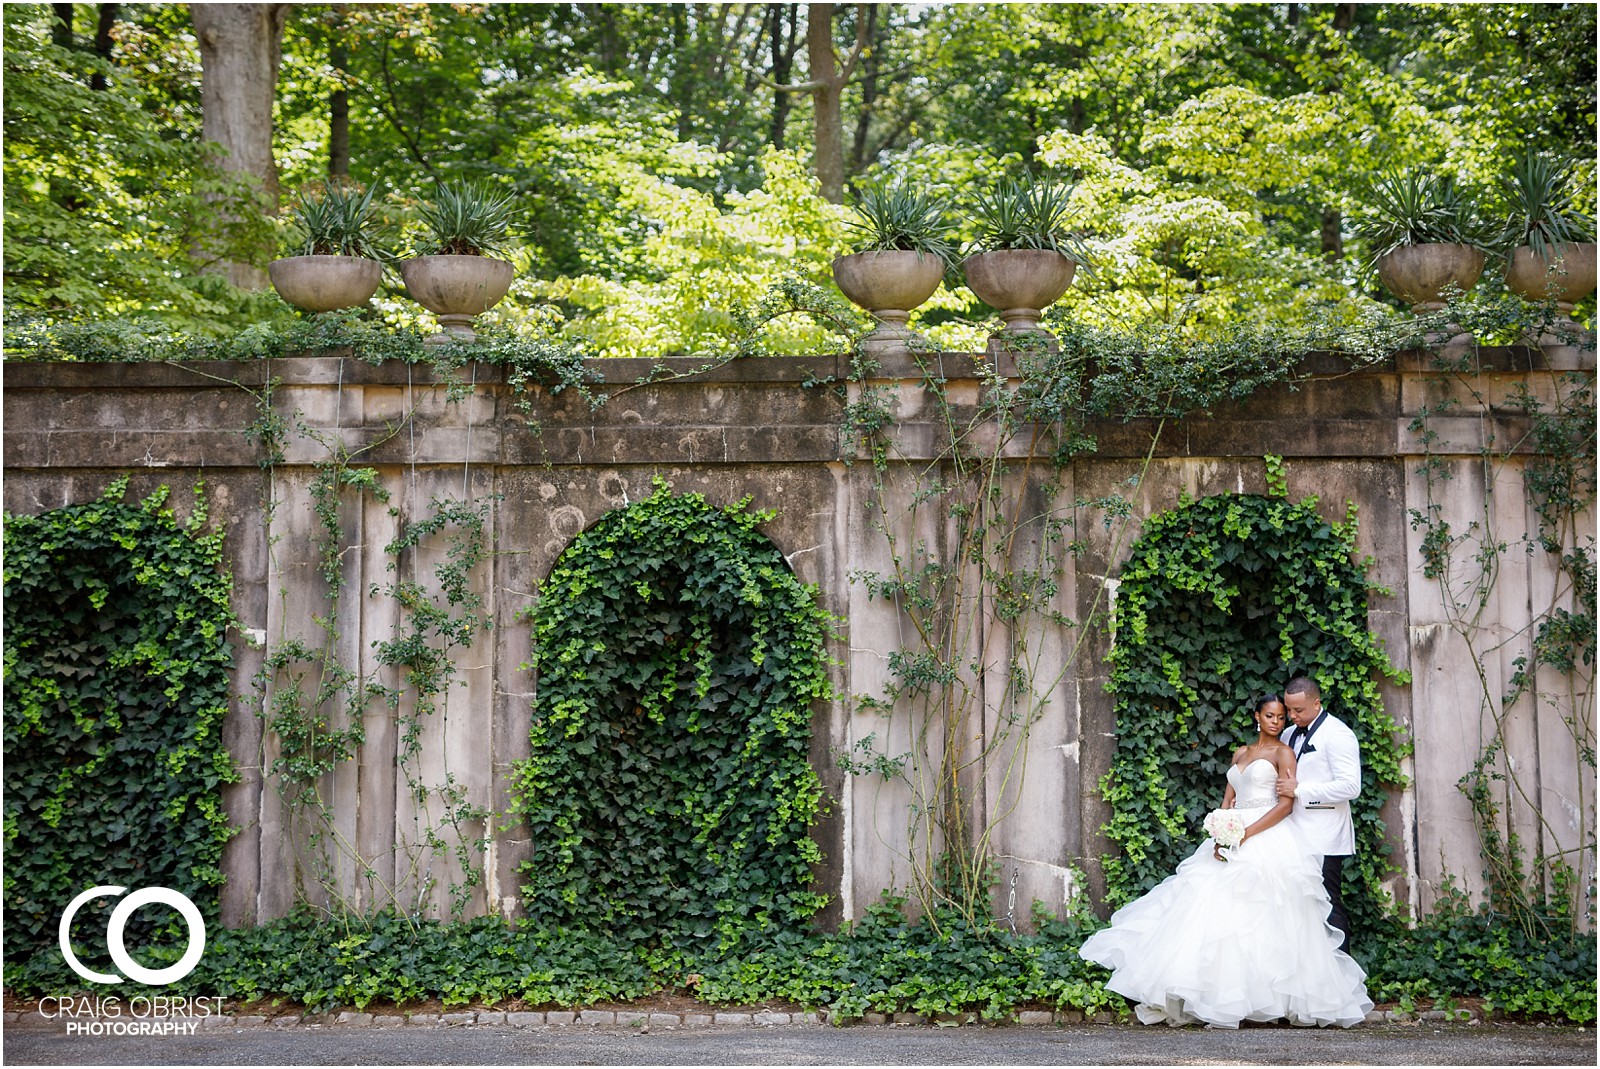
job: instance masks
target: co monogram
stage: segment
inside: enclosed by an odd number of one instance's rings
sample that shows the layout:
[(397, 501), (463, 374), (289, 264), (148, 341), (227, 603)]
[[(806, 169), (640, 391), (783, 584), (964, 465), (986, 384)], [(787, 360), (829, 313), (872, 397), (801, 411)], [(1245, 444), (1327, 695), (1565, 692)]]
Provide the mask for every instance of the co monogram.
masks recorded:
[[(131, 979), (150, 986), (158, 986), (174, 982), (188, 975), (198, 963), (204, 951), (206, 936), (204, 921), (197, 907), (182, 893), (166, 887), (152, 887), (133, 892), (116, 905), (111, 914), (106, 933), (107, 944), (113, 963)], [(131, 958), (124, 943), (124, 929), (129, 918), (140, 906), (158, 902), (174, 909), (185, 919), (189, 933), (189, 946), (181, 959), (173, 965), (160, 969), (147, 969)], [(59, 945), (66, 962), (78, 975), (91, 982), (109, 984), (123, 982), (123, 976), (90, 970), (77, 959), (70, 945), (69, 930), (75, 913), (91, 898), (121, 896), (128, 889), (121, 886), (95, 886), (75, 897), (62, 915), (59, 927)]]

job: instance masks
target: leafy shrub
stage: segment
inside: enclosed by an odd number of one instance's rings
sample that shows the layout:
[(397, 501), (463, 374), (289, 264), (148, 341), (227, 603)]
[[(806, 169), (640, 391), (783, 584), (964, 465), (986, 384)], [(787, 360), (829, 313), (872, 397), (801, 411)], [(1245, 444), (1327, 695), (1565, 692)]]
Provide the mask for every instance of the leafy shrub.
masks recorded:
[[(1104, 987), (1107, 971), (1078, 957), (1077, 946), (1103, 923), (1083, 909), (1060, 921), (1035, 904), (1036, 934), (1017, 934), (995, 925), (969, 925), (956, 913), (938, 917), (938, 925), (906, 921), (901, 900), (887, 896), (858, 923), (834, 933), (772, 932), (731, 954), (699, 953), (680, 947), (625, 946), (607, 933), (590, 930), (538, 930), (486, 918), (448, 924), (384, 914), (353, 922), (333, 922), (308, 910), (256, 928), (214, 931), (197, 970), (161, 992), (249, 1001), (280, 999), (319, 1012), (333, 1007), (440, 1000), (447, 1006), (490, 1005), (515, 1000), (534, 1006), (577, 1007), (685, 990), (712, 1004), (742, 1005), (781, 1001), (827, 1010), (839, 1021), (871, 1012), (972, 1013), (996, 1020), (1027, 1006), (1121, 1012), (1127, 1002)], [(1595, 1020), (1595, 949), (1592, 940), (1577, 939), (1556, 945), (1531, 942), (1486, 913), (1459, 907), (1444, 910), (1413, 930), (1396, 923), (1377, 931), (1358, 930), (1355, 955), (1368, 968), (1371, 997), (1408, 1008), (1425, 999), (1447, 1006), (1452, 999), (1483, 998), (1490, 1012), (1585, 1023)], [(39, 955), (42, 966), (19, 979), (13, 994), (66, 993), (84, 986), (54, 955)]]
[(1581, 1024), (1596, 1021), (1597, 950), (1594, 935), (1573, 931), (1569, 925), (1554, 922), (1532, 935), (1486, 905), (1473, 910), (1465, 895), (1447, 886), (1434, 912), (1412, 929), (1393, 923), (1369, 933), (1357, 930), (1353, 955), (1367, 967), (1369, 992), (1375, 1000), (1399, 1002), (1403, 1007), (1423, 998), (1436, 1003), (1466, 997), (1484, 999), (1486, 1010), (1521, 1016), (1563, 1019)]
[(528, 919), (541, 928), (609, 927), (623, 944), (735, 942), (747, 931), (797, 928), (819, 909), (825, 897), (808, 889), (820, 852), (807, 833), (821, 803), (821, 787), (809, 760), (812, 704), (830, 696), (824, 651), (827, 617), (757, 526), (771, 515), (747, 510), (747, 501), (719, 510), (697, 495), (674, 496), (659, 478), (652, 497), (607, 515), (570, 545), (546, 581), (532, 612), (536, 698), (530, 732), (530, 757), (515, 768), (515, 809), (529, 824), (533, 857), (521, 868)]
[[(5, 905), (6, 983), (22, 983), (62, 963), (54, 950), (60, 914), (78, 893), (94, 885), (166, 886), (184, 893), (215, 924), (222, 844), (234, 833), (219, 805), (222, 785), (237, 778), (220, 733), (229, 702), (230, 579), (220, 571), (222, 532), (205, 533), (205, 506), (198, 496), (189, 522), (181, 527), (167, 508), (165, 487), (138, 505), (124, 503), (125, 478), (95, 501), (30, 516), (6, 515), (4, 591)], [(110, 904), (102, 898), (81, 909), (74, 932), (88, 945), (78, 955), (92, 968), (105, 968), (104, 933)], [(177, 933), (141, 912), (128, 925), (139, 946), (156, 940), (155, 957), (169, 950)]]
[(1106, 970), (1080, 958), (1076, 947), (1101, 924), (1086, 909), (1061, 922), (1036, 904), (1037, 935), (1018, 934), (990, 923), (972, 925), (956, 910), (941, 911), (936, 923), (908, 923), (902, 914), (903, 900), (888, 896), (859, 923), (834, 934), (777, 934), (740, 954), (708, 967), (699, 986), (700, 996), (712, 1001), (749, 1004), (774, 998), (827, 1009), (841, 1018), (858, 1017), (867, 1012), (909, 1011), (927, 1015), (976, 1011), (987, 1019), (1000, 1019), (1028, 1002), (1096, 1011), (1122, 1006), (1122, 997), (1103, 989)]

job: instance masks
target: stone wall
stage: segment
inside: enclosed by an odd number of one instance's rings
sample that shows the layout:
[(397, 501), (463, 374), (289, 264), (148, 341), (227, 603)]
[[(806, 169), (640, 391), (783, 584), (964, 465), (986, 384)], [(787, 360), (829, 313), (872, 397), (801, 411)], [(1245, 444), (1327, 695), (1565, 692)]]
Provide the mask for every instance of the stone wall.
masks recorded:
[[(260, 640), (314, 635), (311, 616), (322, 611), (309, 483), (335, 443), (378, 472), (391, 502), (349, 499), (340, 517), (352, 547), (343, 560), (349, 591), (336, 624), (345, 660), (375, 672), (372, 643), (393, 633), (393, 601), (358, 594), (392, 579), (382, 547), (436, 497), (492, 498), (493, 559), (475, 579), (494, 626), (458, 663), (457, 681), (424, 731), (422, 773), (433, 782), (454, 775), (473, 803), (503, 810), (509, 802), (507, 769), (527, 750), (529, 628), (519, 618), (565, 545), (607, 511), (648, 495), (654, 475), (720, 504), (747, 498), (778, 516), (764, 529), (800, 578), (821, 588), (824, 606), (844, 619), (833, 651), (840, 694), (878, 693), (900, 620), (849, 576), (885, 566), (886, 545), (867, 523), (873, 473), (841, 449), (839, 396), (809, 383), (845, 377), (839, 358), (767, 358), (643, 387), (644, 360), (601, 363), (609, 401), (594, 411), (577, 394), (534, 391), (526, 417), (495, 367), (468, 367), (471, 394), (454, 402), (425, 369), (321, 356), (257, 362), (147, 365), (7, 364), (4, 397), (5, 507), (31, 513), (94, 497), (117, 476), (131, 474), (131, 494), (204, 480), (214, 516), (225, 523), (239, 619), (237, 708), (226, 739), (247, 774), (227, 803), (242, 832), (227, 848), (224, 918), (235, 924), (282, 915), (293, 901), (295, 842), (284, 806), (260, 771), (273, 755), (250, 681), (261, 663)], [(1445, 877), (1473, 889), (1481, 885), (1476, 832), (1456, 783), (1476, 758), (1482, 726), (1474, 665), (1449, 625), (1438, 583), (1424, 578), (1410, 511), (1426, 506), (1412, 417), (1461, 385), (1422, 357), (1402, 353), (1389, 366), (1353, 373), (1332, 357), (1307, 356), (1304, 381), (1174, 425), (1114, 422), (1094, 427), (1100, 448), (1059, 471), (1035, 464), (1019, 480), (1055, 479), (1067, 498), (1132, 493), (1136, 520), (1173, 507), (1182, 493), (1266, 492), (1263, 454), (1284, 456), (1291, 499), (1315, 494), (1330, 522), (1359, 507), (1359, 549), (1376, 560), (1370, 626), (1413, 683), (1384, 689), (1390, 711), (1417, 741), (1412, 783), (1385, 811), (1404, 872), (1394, 885), (1400, 899), (1425, 910)], [(993, 839), (1006, 885), (1015, 876), (1019, 917), (1033, 898), (1058, 906), (1077, 866), (1098, 893), (1106, 809), (1096, 793), (1115, 740), (1103, 661), (1110, 637), (1096, 630), (1072, 660), (1073, 634), (1036, 636), (1062, 675), (1029, 739), (1021, 784), (993, 772), (980, 783), (987, 812), (1009, 811)], [(813, 758), (833, 805), (816, 832), (826, 857), (819, 879), (834, 898), (826, 919), (860, 915), (883, 889), (906, 885), (907, 798), (875, 778), (844, 776), (831, 756), (873, 731), (904, 745), (905, 726), (841, 704), (816, 710)], [(398, 781), (394, 718), (373, 709), (361, 758), (334, 774), (330, 796), (339, 829), (385, 883), (406, 879), (399, 843), (430, 818)], [(1458, 525), (1488, 515), (1512, 538), (1534, 524), (1519, 484), (1526, 420), (1502, 404), (1483, 417), (1431, 421), (1443, 436), (1432, 448), (1456, 474), (1445, 506)], [(1572, 706), (1552, 680), (1549, 693), (1518, 708), (1513, 759), (1537, 770), (1538, 795), (1510, 801), (1518, 827), (1539, 849), (1576, 846), (1574, 813), (1594, 824), (1593, 774), (1561, 740)], [(1538, 599), (1557, 578), (1545, 555), (1529, 555), (1507, 566), (1482, 624), (1507, 639), (1481, 661), (1492, 682), (1507, 678)], [(887, 480), (909, 495), (911, 467), (935, 457), (941, 430), (911, 367), (886, 359), (881, 385), (893, 391), (901, 458)], [(1092, 523), (1056, 607), (1081, 619), (1106, 597), (1137, 527), (1118, 539)], [(513, 913), (526, 842), (515, 829), (496, 830), (472, 911)], [(1517, 382), (1547, 395), (1554, 375), (1541, 353), (1485, 349), (1478, 386), (1501, 398)], [(270, 408), (289, 424), (282, 461), (268, 470), (253, 426), (270, 381)], [(972, 356), (939, 356), (954, 398), (977, 399)], [(439, 862), (432, 906), (444, 909), (449, 864)], [(1508, 453), (1506, 463), (1486, 467), (1478, 451), (1487, 440)], [(346, 859), (340, 885), (359, 900), (363, 881)], [(415, 560), (415, 579), (427, 579), (428, 553)], [(1561, 364), (1592, 373), (1592, 356)]]

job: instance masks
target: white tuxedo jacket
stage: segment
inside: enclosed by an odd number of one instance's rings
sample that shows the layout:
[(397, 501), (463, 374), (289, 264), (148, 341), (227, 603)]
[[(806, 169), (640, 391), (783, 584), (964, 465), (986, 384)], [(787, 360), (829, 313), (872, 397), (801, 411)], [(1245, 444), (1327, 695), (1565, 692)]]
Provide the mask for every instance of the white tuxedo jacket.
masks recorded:
[[(1297, 759), (1297, 786), (1293, 816), (1294, 824), (1314, 851), (1327, 856), (1353, 855), (1356, 849), (1350, 803), (1359, 793), (1361, 781), (1359, 746), (1354, 733), (1344, 723), (1325, 712), (1324, 718)], [(1283, 733), (1283, 741), (1299, 752), (1303, 729), (1293, 728)]]

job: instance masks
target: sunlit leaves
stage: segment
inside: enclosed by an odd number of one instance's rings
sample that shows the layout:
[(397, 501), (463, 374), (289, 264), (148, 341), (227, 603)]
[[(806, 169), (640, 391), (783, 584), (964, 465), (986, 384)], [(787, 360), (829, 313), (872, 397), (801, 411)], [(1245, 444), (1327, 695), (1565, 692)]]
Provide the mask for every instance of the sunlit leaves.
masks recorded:
[[(264, 233), (265, 221), (232, 219), (225, 207), (248, 192), (239, 182), (206, 166), (197, 137), (173, 137), (174, 104), (148, 83), (151, 72), (128, 56), (115, 63), (55, 45), (50, 38), (48, 9), (41, 5), (5, 5), (5, 297), (8, 308), (60, 309), (103, 314), (139, 308), (157, 309), (179, 317), (212, 317), (236, 313), (242, 297), (217, 279), (199, 278), (198, 269), (252, 243)], [(97, 72), (108, 80), (105, 90), (90, 89), (90, 77)]]

